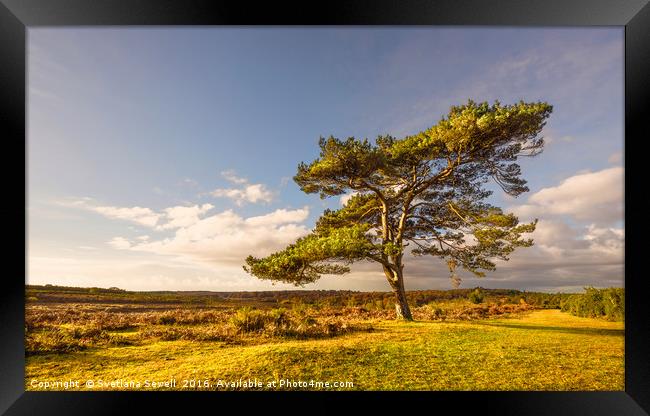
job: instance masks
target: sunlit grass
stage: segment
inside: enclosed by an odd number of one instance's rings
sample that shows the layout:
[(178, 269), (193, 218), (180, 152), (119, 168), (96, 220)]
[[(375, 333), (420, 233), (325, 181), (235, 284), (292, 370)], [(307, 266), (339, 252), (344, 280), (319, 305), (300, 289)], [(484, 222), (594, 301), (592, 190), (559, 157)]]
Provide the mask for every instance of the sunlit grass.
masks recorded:
[[(80, 390), (87, 390), (83, 383), (87, 380), (150, 380), (185, 379), (208, 380), (213, 385), (219, 380), (257, 379), (265, 382), (282, 379), (328, 381), (353, 381), (353, 389), (368, 390), (624, 390), (624, 344), (623, 323), (576, 317), (556, 310), (539, 310), (515, 317), (462, 322), (431, 322), (421, 321), (409, 323), (383, 320), (372, 321), (373, 331), (354, 332), (324, 339), (271, 339), (267, 342), (238, 345), (219, 341), (151, 341), (137, 345), (99, 347), (71, 353), (27, 356), (26, 389), (33, 390), (31, 380), (80, 380)], [(131, 337), (135, 336), (133, 330), (109, 332)]]

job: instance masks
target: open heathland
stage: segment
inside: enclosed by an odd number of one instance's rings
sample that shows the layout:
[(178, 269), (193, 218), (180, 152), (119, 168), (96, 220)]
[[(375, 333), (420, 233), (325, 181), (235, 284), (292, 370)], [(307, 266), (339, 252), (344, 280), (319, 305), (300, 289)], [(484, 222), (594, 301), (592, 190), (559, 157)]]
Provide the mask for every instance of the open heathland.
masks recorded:
[[(577, 303), (576, 295), (542, 294), (503, 290), (473, 289), (408, 292), (416, 322), (396, 321), (389, 294), (378, 292), (301, 291), (279, 292), (128, 292), (117, 289), (92, 289), (28, 286), (26, 294), (26, 390), (200, 389), (219, 390), (239, 389), (346, 390), (624, 390), (624, 322), (600, 313), (589, 317), (575, 316), (559, 308)], [(610, 296), (606, 294), (597, 298), (610, 302)]]

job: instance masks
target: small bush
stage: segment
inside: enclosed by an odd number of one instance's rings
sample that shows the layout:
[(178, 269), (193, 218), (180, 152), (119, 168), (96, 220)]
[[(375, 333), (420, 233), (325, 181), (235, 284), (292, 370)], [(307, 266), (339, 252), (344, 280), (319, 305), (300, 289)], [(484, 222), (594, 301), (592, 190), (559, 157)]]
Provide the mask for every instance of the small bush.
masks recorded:
[(484, 294), (480, 288), (476, 288), (475, 290), (471, 292), (468, 296), (468, 298), (471, 302), (475, 304), (479, 304), (483, 302), (484, 298)]
[(274, 309), (268, 312), (268, 318), (269, 322), (277, 328), (285, 328), (291, 325), (291, 320), (286, 310), (282, 308), (278, 309)]
[(170, 313), (166, 313), (158, 318), (158, 323), (164, 325), (171, 325), (176, 323), (176, 317), (174, 316)]
[(239, 332), (249, 333), (252, 332), (261, 332), (265, 327), (268, 320), (266, 315), (262, 311), (254, 310), (249, 307), (245, 307), (238, 310), (230, 321)]
[(90, 326), (65, 328), (55, 327), (50, 327), (28, 332), (25, 338), (25, 350), (27, 355), (50, 353), (65, 353), (83, 350), (88, 347), (111, 344), (111, 336), (105, 331), (99, 328)]

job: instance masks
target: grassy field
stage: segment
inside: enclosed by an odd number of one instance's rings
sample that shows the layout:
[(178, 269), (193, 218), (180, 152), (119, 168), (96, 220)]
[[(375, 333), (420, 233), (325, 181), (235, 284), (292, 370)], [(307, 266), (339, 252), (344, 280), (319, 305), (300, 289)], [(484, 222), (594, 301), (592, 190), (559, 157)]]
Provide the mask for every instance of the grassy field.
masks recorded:
[[(279, 309), (276, 304), (256, 309), (247, 308), (216, 302), (209, 309), (206, 304), (138, 302), (99, 302), (94, 298), (84, 303), (79, 296), (55, 301), (42, 294), (28, 293), (27, 312), (27, 361), (25, 386), (27, 390), (53, 389), (48, 383), (68, 381), (71, 390), (88, 390), (90, 379), (94, 389), (108, 390), (117, 389), (207, 389), (212, 390), (251, 389), (250, 381), (256, 382), (253, 389), (412, 390), (624, 390), (624, 323), (572, 316), (556, 309), (535, 309), (523, 303), (512, 305), (497, 297), (488, 298), (478, 306), (462, 298), (446, 299), (413, 308), (417, 322), (398, 322), (391, 320), (392, 310), (279, 303), (288, 308)], [(311, 380), (331, 385), (310, 384)], [(65, 386), (57, 385), (54, 389), (63, 390)]]

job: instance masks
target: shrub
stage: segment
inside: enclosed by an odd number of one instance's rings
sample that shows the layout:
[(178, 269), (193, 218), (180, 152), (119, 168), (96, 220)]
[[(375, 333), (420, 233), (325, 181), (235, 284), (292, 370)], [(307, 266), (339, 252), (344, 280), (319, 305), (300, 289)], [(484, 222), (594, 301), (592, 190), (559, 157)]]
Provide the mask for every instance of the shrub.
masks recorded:
[(158, 318), (158, 323), (164, 325), (170, 325), (176, 323), (176, 317), (174, 316), (170, 313), (166, 313)]
[(101, 345), (112, 344), (119, 341), (100, 328), (92, 326), (82, 326), (80, 327), (65, 328), (57, 327), (48, 327), (38, 330), (31, 331), (26, 334), (25, 341), (25, 350), (27, 355), (49, 353), (65, 353), (83, 350), (88, 347)]
[(469, 294), (468, 298), (471, 302), (475, 304), (479, 304), (483, 302), (484, 298), (484, 294), (480, 288), (477, 288)]
[(267, 316), (261, 311), (255, 310), (249, 307), (246, 307), (239, 309), (231, 319), (231, 322), (239, 332), (258, 332), (263, 330), (267, 322)]
[(277, 328), (283, 328), (289, 326), (291, 323), (291, 321), (286, 310), (282, 308), (278, 308), (280, 309), (275, 309), (271, 310), (268, 314), (269, 321)]

